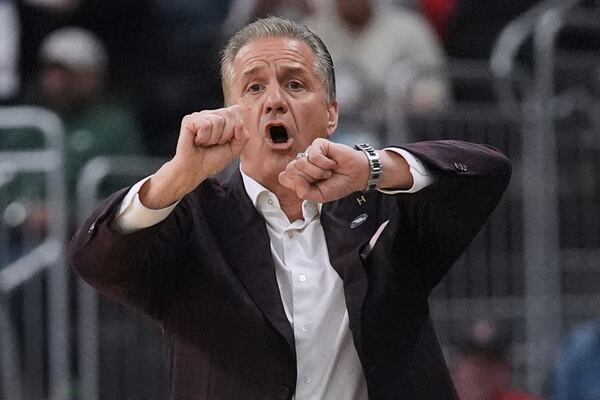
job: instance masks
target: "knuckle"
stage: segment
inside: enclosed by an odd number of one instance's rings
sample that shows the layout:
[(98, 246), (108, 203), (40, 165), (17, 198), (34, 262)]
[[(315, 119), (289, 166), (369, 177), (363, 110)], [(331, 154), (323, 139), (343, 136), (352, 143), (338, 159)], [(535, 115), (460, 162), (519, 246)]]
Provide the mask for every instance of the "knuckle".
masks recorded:
[(237, 115), (237, 109), (233, 107), (238, 107), (236, 106), (229, 106), (231, 107), (224, 108), (222, 114), (223, 117), (229, 119), (235, 119)]
[(191, 114), (187, 114), (189, 115), (185, 115), (182, 119), (182, 125), (187, 126), (192, 125), (194, 120)]
[(208, 118), (204, 118), (200, 120), (199, 120), (197, 125), (200, 131), (201, 130), (202, 130), (210, 132), (212, 129), (213, 125), (212, 121)]
[(205, 117), (206, 117), (207, 113), (206, 111), (202, 111), (198, 112), (194, 112), (190, 114), (187, 115), (191, 121), (198, 121)]

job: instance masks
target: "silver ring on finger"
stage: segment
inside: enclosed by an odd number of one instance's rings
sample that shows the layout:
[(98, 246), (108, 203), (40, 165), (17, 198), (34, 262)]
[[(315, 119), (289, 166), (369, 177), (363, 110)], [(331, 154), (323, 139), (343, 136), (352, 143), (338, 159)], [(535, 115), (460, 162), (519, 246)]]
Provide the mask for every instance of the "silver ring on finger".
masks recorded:
[(305, 152), (299, 152), (296, 157), (297, 160), (303, 158), (308, 158), (308, 154)]

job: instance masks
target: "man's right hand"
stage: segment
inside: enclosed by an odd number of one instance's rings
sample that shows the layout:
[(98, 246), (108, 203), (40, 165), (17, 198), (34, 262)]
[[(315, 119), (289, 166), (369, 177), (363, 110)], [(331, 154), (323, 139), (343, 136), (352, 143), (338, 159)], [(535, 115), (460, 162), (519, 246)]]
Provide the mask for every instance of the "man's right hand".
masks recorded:
[(163, 165), (152, 178), (147, 181), (139, 191), (140, 200), (145, 207), (152, 209), (158, 209), (166, 207), (174, 203), (190, 192), (206, 179), (225, 169), (228, 165), (238, 157), (248, 140), (248, 135), (243, 123), (242, 112), (239, 106), (236, 105), (215, 110), (206, 110), (190, 114), (183, 118), (175, 155), (173, 159)]

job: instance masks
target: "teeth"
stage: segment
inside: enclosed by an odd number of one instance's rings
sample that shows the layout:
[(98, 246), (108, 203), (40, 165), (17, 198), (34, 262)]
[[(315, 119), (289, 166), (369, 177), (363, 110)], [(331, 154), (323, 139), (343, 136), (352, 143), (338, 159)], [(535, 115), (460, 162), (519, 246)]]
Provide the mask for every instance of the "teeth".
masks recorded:
[(274, 143), (283, 143), (287, 142), (288, 138), (287, 129), (283, 126), (272, 126), (270, 127), (270, 131), (271, 139), (272, 139)]

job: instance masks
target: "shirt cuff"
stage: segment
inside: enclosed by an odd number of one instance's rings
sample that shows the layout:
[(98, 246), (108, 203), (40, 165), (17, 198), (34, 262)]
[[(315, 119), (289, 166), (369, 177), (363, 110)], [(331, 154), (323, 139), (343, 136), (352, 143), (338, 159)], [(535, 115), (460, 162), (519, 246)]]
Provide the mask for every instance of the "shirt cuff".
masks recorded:
[(144, 183), (153, 176), (151, 175), (138, 182), (131, 188), (122, 201), (118, 212), (115, 219), (115, 226), (118, 231), (125, 234), (131, 233), (157, 224), (167, 218), (179, 202), (177, 202), (168, 207), (156, 210), (150, 209), (146, 207), (141, 203), (138, 192)]
[(385, 190), (379, 189), (379, 191), (386, 194), (415, 193), (425, 188), (435, 182), (435, 178), (430, 173), (424, 164), (416, 157), (406, 150), (395, 147), (388, 147), (383, 150), (394, 152), (403, 157), (409, 165), (413, 180), (413, 186), (407, 190), (391, 190), (387, 189)]

